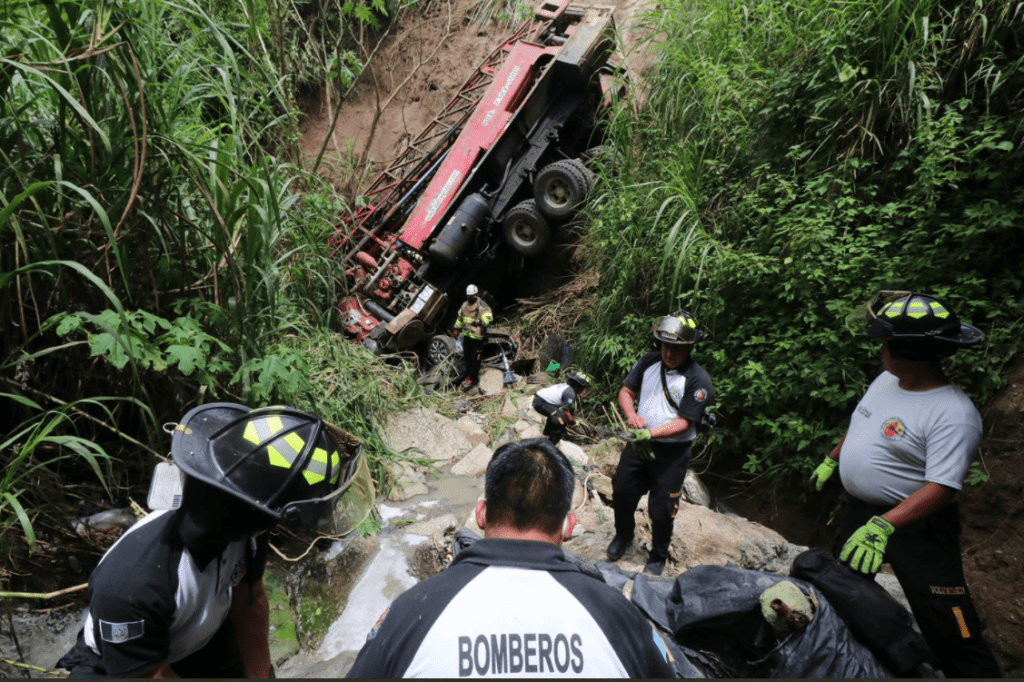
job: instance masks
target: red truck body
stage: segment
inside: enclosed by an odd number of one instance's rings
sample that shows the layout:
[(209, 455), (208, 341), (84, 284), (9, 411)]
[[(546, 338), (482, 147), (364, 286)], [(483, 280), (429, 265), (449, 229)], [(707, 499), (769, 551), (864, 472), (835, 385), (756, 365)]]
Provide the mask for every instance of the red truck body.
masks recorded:
[(543, 253), (558, 225), (567, 221), (592, 181), (580, 158), (602, 140), (598, 117), (610, 82), (611, 7), (576, 8), (564, 0), (540, 5), (533, 20), (524, 24), (486, 59), (439, 115), (377, 179), (367, 192), (368, 205), (339, 227), (331, 242), (343, 266), (347, 293), (338, 305), (339, 320), (349, 336), (376, 352), (400, 351), (419, 346), (443, 333), (452, 320), (467, 284), (475, 283), (495, 298), (510, 290), (526, 259)]

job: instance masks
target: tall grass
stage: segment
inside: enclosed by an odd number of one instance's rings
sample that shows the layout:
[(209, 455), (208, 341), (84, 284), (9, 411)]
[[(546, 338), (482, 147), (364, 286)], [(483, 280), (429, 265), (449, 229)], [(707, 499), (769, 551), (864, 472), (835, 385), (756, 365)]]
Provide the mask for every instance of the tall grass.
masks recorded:
[[(203, 400), (224, 399), (254, 404), (291, 403), (309, 392), (308, 361), (287, 339), (331, 323), (336, 271), (324, 245), (345, 202), (325, 183), (287, 162), (297, 133), (293, 84), (281, 70), (280, 50), (288, 47), (292, 5), (245, 3), (241, 22), (233, 7), (199, 2), (9, 3), (0, 19), (0, 270), (0, 313), (4, 321), (0, 351), (0, 433), (6, 433), (0, 453), (5, 474), (0, 480), (0, 528), (20, 527), (34, 548), (31, 520), (49, 504), (44, 491), (28, 485), (34, 476), (83, 461), (116, 496), (124, 477), (109, 475), (130, 465), (146, 471), (167, 445), (158, 426)], [(349, 19), (331, 21), (343, 36), (358, 28), (366, 12), (380, 12), (384, 4), (345, 3)]]
[(803, 475), (835, 443), (867, 381), (880, 371), (875, 348), (860, 345), (841, 325), (843, 314), (881, 288), (908, 288), (933, 292), (990, 335), (984, 352), (958, 354), (949, 369), (979, 402), (1001, 386), (1001, 370), (1021, 350), (1017, 332), (1024, 317), (1024, 290), (1017, 272), (1023, 246), (1015, 234), (1024, 214), (1022, 135), (1024, 71), (1017, 46), (1024, 37), (1021, 3), (855, 0), (845, 2), (760, 0), (742, 3), (713, 0), (705, 3), (669, 2), (645, 17), (658, 57), (642, 107), (634, 102), (611, 120), (616, 173), (605, 172), (605, 191), (595, 200), (591, 238), (602, 284), (592, 323), (581, 333), (583, 361), (607, 373), (613, 386), (646, 343), (655, 317), (685, 307), (713, 331), (715, 340), (697, 351), (718, 387), (718, 409), (726, 418), (713, 437), (736, 466), (777, 481)]

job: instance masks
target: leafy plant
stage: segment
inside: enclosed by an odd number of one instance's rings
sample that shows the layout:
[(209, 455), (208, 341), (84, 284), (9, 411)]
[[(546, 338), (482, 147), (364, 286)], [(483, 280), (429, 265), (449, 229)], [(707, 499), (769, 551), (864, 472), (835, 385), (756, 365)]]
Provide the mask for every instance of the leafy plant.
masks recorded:
[(1020, 35), (1011, 7), (1003, 4), (874, 1), (792, 3), (776, 0), (740, 4), (717, 0), (706, 3), (669, 2), (643, 17), (659, 58), (642, 93), (647, 102), (624, 101), (609, 121), (614, 157), (600, 160), (600, 194), (591, 201), (590, 260), (601, 276), (594, 313), (578, 333), (581, 361), (615, 386), (649, 342), (649, 330), (656, 317), (684, 307), (711, 330), (714, 340), (698, 346), (695, 355), (713, 377), (722, 424), (709, 435), (721, 463), (780, 484), (804, 476), (839, 439), (856, 401), (880, 367), (876, 344), (862, 342), (843, 326), (844, 315), (880, 289), (911, 289), (934, 294), (989, 335), (983, 351), (957, 353), (946, 369), (980, 403), (999, 389), (1003, 367), (1022, 350), (1016, 333), (1024, 316), (1018, 270), (1024, 247), (1014, 232), (1024, 217), (1024, 159), (1016, 143), (1021, 134), (1024, 61), (1003, 46)]

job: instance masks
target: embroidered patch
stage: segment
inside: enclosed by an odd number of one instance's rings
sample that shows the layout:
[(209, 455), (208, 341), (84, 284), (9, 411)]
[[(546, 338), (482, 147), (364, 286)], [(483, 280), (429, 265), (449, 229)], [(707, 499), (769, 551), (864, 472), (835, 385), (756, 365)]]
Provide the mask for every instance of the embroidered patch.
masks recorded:
[(103, 620), (99, 620), (100, 628), (100, 636), (103, 641), (114, 643), (120, 643), (141, 637), (144, 633), (144, 621), (139, 621), (124, 623), (111, 623)]
[(898, 418), (890, 418), (883, 423), (882, 432), (885, 437), (895, 440), (901, 437), (905, 431), (905, 427), (902, 421)]
[(367, 636), (367, 641), (372, 640), (377, 634), (379, 628), (385, 619), (389, 611), (390, 607), (389, 605), (382, 613), (376, 622), (371, 629)]
[(694, 392), (694, 397), (698, 402), (702, 402), (706, 400), (707, 396), (707, 391), (704, 389), (699, 389)]

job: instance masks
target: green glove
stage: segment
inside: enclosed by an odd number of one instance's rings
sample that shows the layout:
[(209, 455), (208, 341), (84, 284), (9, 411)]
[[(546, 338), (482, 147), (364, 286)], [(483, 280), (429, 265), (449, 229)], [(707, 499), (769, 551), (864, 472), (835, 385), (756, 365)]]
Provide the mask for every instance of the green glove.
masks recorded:
[(639, 457), (646, 460), (654, 460), (655, 456), (650, 442), (651, 438), (650, 430), (644, 429), (629, 429), (634, 438), (631, 443), (634, 453)]
[(825, 483), (831, 476), (838, 466), (838, 461), (826, 456), (825, 460), (816, 468), (812, 474), (811, 479), (817, 491), (821, 491)]
[(848, 564), (853, 569), (866, 574), (876, 574), (881, 565), (889, 536), (895, 531), (895, 527), (883, 518), (879, 516), (873, 516), (865, 525), (855, 531), (846, 542), (840, 554), (840, 561)]

